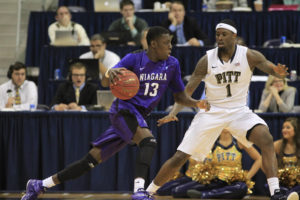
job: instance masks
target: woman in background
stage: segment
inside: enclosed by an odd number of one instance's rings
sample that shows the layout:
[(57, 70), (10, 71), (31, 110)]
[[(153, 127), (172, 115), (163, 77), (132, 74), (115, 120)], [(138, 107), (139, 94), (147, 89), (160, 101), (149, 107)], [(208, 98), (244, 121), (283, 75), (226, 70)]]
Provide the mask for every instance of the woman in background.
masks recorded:
[(259, 106), (259, 110), (263, 112), (279, 112), (286, 113), (292, 111), (294, 104), (295, 96), (296, 92), (296, 88), (289, 86), (288, 87), (287, 81), (286, 79), (282, 79), (269, 75), (268, 79), (265, 85)]

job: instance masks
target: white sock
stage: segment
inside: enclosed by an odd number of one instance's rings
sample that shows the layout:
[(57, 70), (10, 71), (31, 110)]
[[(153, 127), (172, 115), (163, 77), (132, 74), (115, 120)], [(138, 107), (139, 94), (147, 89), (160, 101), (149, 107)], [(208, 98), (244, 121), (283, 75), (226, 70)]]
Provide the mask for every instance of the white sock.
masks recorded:
[(140, 178), (136, 178), (134, 181), (134, 193), (138, 191), (138, 189), (143, 188), (144, 189), (145, 180), (144, 179), (139, 177)]
[(150, 185), (148, 187), (146, 191), (147, 191), (151, 193), (156, 193), (156, 191), (162, 186), (159, 186), (155, 185), (154, 181), (152, 181)]
[(279, 182), (278, 177), (271, 177), (273, 178), (268, 178), (267, 181), (268, 183), (271, 196), (274, 195), (274, 191), (277, 189), (280, 189), (279, 184)]
[(53, 176), (51, 176), (47, 178), (42, 181), (42, 185), (47, 188), (50, 188), (56, 185), (53, 180), (52, 177)]

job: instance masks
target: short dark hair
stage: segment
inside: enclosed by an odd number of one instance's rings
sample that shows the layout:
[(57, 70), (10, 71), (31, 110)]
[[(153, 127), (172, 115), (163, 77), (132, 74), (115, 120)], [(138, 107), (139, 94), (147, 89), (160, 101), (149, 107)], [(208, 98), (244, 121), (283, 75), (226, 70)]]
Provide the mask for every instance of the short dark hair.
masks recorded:
[(85, 65), (83, 63), (79, 62), (74, 62), (76, 63), (71, 64), (69, 70), (71, 74), (74, 68), (75, 69), (83, 69), (81, 68), (85, 69), (86, 72), (87, 70), (87, 69)]
[(120, 9), (122, 10), (124, 6), (128, 5), (132, 5), (134, 8), (134, 4), (133, 1), (129, 0), (122, 0), (120, 3)]
[(159, 26), (152, 26), (154, 27), (150, 27), (146, 37), (148, 46), (150, 46), (151, 41), (152, 41), (160, 37), (161, 35), (166, 34), (170, 34), (170, 33), (166, 28)]
[(171, 7), (172, 9), (172, 4), (176, 4), (174, 3), (182, 5), (185, 10), (185, 7), (182, 1), (178, 0), (176, 0), (172, 2)]
[(59, 6), (56, 10), (55, 12), (57, 17), (58, 13), (58, 10), (63, 7), (68, 8), (66, 9), (70, 12), (68, 13), (71, 13), (69, 8), (66, 6)]
[(237, 27), (234, 21), (230, 19), (225, 19), (220, 22), (221, 23), (222, 23), (230, 25), (237, 29)]
[(25, 64), (24, 64), (21, 62), (18, 61), (13, 64), (11, 65), (10, 66), (7, 73), (7, 76), (10, 80), (12, 75), (12, 73), (15, 71), (13, 70), (17, 70), (17, 71), (21, 69), (25, 69), (25, 73), (27, 70)]
[(90, 40), (92, 41), (99, 40), (103, 42), (104, 43), (106, 43), (105, 38), (100, 34), (96, 34), (92, 35), (92, 36)]

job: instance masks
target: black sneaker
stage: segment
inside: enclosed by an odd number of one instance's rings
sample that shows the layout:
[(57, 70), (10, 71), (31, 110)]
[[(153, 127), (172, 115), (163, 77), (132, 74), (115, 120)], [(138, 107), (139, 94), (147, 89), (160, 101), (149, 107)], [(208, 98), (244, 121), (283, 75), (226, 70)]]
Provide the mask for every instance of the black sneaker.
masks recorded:
[(297, 192), (293, 192), (289, 194), (288, 195), (285, 191), (278, 189), (276, 189), (273, 196), (271, 196), (271, 200), (299, 200), (299, 196)]

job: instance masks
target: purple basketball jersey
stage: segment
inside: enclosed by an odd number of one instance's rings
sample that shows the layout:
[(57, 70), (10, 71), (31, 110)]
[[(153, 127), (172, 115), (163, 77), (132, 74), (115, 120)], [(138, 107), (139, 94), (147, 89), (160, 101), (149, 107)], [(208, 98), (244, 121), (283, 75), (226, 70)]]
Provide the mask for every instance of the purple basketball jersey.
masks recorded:
[(180, 92), (184, 90), (184, 85), (181, 76), (180, 68), (178, 60), (171, 55), (167, 60), (156, 62), (152, 62), (148, 57), (145, 51), (139, 51), (141, 52), (127, 54), (114, 68), (118, 68), (123, 67), (134, 72), (139, 79), (140, 83), (140, 87), (138, 92), (134, 98), (125, 101), (134, 105), (138, 108), (142, 115), (146, 116), (155, 108), (168, 87), (175, 93)]

